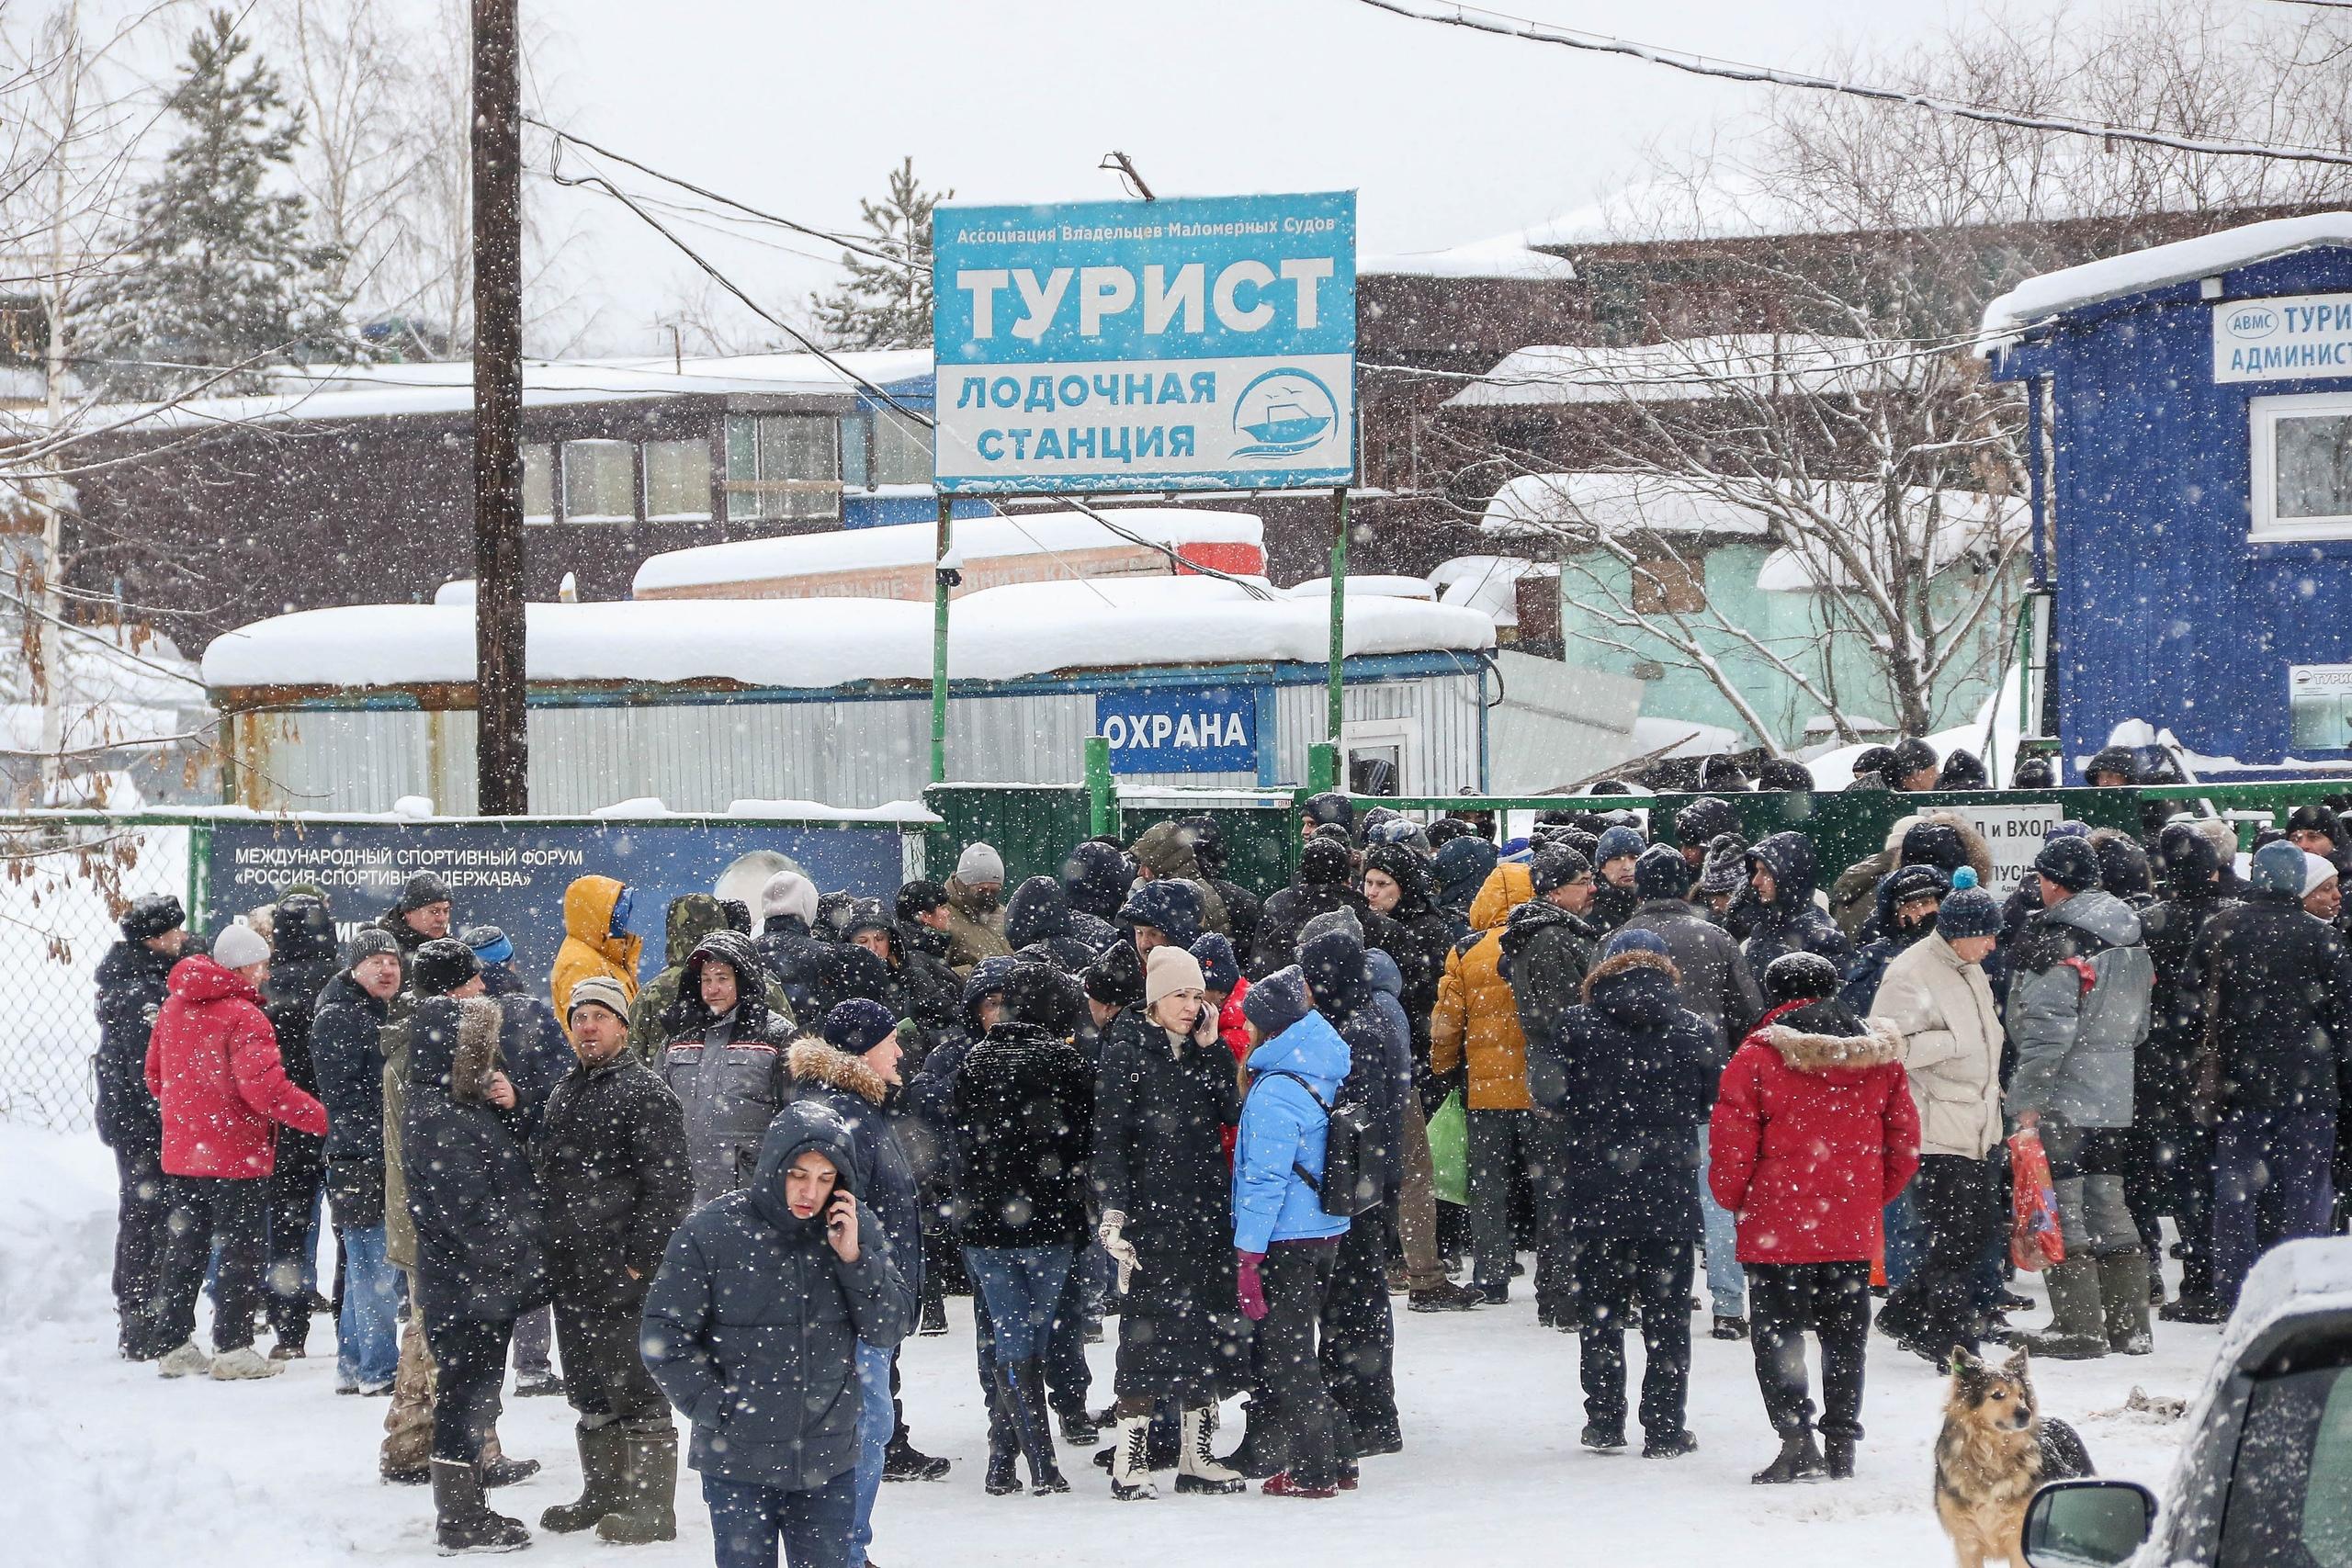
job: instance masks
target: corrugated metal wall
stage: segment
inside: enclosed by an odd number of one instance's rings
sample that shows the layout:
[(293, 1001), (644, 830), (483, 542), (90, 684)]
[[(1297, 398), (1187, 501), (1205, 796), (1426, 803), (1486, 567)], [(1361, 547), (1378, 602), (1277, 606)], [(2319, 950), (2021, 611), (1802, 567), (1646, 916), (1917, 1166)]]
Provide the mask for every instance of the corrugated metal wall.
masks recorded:
[[(915, 700), (536, 708), (529, 713), (532, 812), (571, 816), (631, 798), (656, 797), (676, 811), (722, 811), (738, 799), (795, 799), (853, 807), (920, 797), (928, 774), (929, 703)], [(330, 811), (387, 811), (401, 795), (424, 795), (445, 814), (474, 810), (475, 728), (470, 712), (313, 709), (289, 715), (238, 715), (234, 722), (249, 771), (240, 778), (237, 799), (251, 804)], [(1084, 741), (1094, 727), (1094, 694), (1080, 691), (953, 699), (948, 709), (949, 773), (957, 782), (1081, 784)], [(1404, 793), (1453, 793), (1478, 787), (1481, 684), (1476, 669), (1466, 674), (1353, 683), (1345, 689), (1346, 723), (1400, 720), (1414, 728)], [(1305, 779), (1307, 745), (1323, 738), (1322, 686), (1277, 687), (1277, 750), (1284, 778)], [(1128, 784), (1255, 787), (1253, 773), (1121, 774)]]

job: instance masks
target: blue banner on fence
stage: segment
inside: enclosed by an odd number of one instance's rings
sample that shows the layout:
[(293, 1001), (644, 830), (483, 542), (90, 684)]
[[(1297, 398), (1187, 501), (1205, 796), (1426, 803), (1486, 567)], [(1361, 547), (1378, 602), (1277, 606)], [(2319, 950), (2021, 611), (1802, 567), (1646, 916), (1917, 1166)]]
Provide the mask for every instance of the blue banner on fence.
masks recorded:
[(589, 875), (613, 876), (633, 889), (628, 930), (646, 938), (642, 975), (647, 978), (665, 965), (665, 912), (672, 898), (696, 892), (742, 899), (758, 925), (759, 887), (789, 861), (823, 891), (844, 889), (868, 897), (889, 897), (903, 879), (902, 835), (895, 826), (839, 828), (644, 822), (547, 824), (480, 822), (281, 824), (224, 821), (210, 829), (207, 910), (198, 912), (208, 931), (278, 897), (289, 884), (309, 884), (325, 891), (341, 938), (386, 913), (412, 874), (430, 871), (450, 885), (453, 904), (452, 934), (468, 926), (494, 925), (503, 930), (516, 948), (513, 970), (534, 987), (543, 987), (564, 935), (564, 893), (575, 878)]
[(940, 207), (933, 215), (934, 342), (937, 373), (935, 468), (938, 489), (948, 493), (1326, 487), (1351, 483), (1355, 468), (1355, 199), (1352, 191), (1029, 207)]
[(1222, 686), (1193, 689), (1104, 694), (1097, 699), (1097, 732), (1106, 738), (1113, 773), (1223, 773), (1253, 772), (1257, 769), (1256, 694), (1245, 687)]

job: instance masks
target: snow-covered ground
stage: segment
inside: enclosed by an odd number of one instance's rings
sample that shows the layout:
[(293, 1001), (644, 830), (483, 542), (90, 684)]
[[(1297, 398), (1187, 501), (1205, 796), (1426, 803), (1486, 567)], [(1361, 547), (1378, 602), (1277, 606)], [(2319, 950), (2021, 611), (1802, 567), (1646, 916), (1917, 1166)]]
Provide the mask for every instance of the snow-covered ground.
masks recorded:
[[(1250, 1495), (1115, 1506), (1084, 1452), (1064, 1450), (1071, 1496), (989, 1498), (978, 1489), (984, 1443), (967, 1304), (950, 1301), (951, 1335), (909, 1341), (903, 1364), (915, 1439), (956, 1462), (948, 1482), (885, 1488), (874, 1556), (883, 1565), (1238, 1563), (1584, 1562), (1629, 1565), (1736, 1562), (1743, 1568), (1943, 1562), (1948, 1551), (1928, 1508), (1929, 1449), (1939, 1420), (1941, 1380), (1874, 1337), (1860, 1478), (1849, 1483), (1768, 1491), (1747, 1479), (1770, 1454), (1747, 1345), (1697, 1341), (1690, 1419), (1702, 1450), (1674, 1462), (1582, 1452), (1574, 1337), (1538, 1327), (1527, 1298), (1464, 1315), (1397, 1314), (1405, 1453), (1366, 1462), (1360, 1493), (1308, 1506)], [(314, 1323), (309, 1358), (268, 1383), (169, 1382), (114, 1357), (107, 1284), (112, 1169), (94, 1139), (0, 1128), (0, 1449), (11, 1461), (0, 1504), (0, 1558), (94, 1568), (195, 1568), (429, 1559), (431, 1502), (422, 1490), (379, 1484), (374, 1465), (384, 1402), (334, 1396), (331, 1325)], [(2219, 1330), (2165, 1324), (2154, 1358), (2038, 1368), (2046, 1409), (2077, 1425), (2102, 1472), (2161, 1483), (2179, 1428), (2121, 1409), (2135, 1384), (2152, 1394), (2196, 1395)], [(545, 1473), (497, 1500), (535, 1525), (539, 1509), (577, 1494), (570, 1413), (561, 1400), (510, 1400), (501, 1430), (509, 1453), (545, 1460)], [(692, 1476), (682, 1483), (680, 1541), (629, 1554), (645, 1564), (709, 1562), (709, 1530)], [(616, 1562), (592, 1540), (537, 1533), (533, 1561)], [(1106, 1401), (1112, 1346), (1093, 1348), (1098, 1396)]]

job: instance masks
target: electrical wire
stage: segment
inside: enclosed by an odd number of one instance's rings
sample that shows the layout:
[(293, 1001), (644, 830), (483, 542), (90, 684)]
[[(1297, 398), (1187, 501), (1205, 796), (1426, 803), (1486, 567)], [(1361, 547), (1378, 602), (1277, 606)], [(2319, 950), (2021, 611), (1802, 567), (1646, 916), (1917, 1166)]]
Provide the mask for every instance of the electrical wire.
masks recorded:
[(1408, 19), (1584, 51), (1618, 55), (1694, 75), (1843, 96), (1915, 107), (1957, 118), (2103, 140), (2136, 142), (2199, 153), (2352, 166), (2352, 152), (2305, 146), (2217, 141), (2133, 126), (1996, 109), (1913, 90), (1844, 81), (1808, 73), (1722, 60), (1654, 46), (1610, 35), (1564, 28), (1500, 12), (1463, 5), (1414, 5), (1402, 0), (1354, 0), (1358, 4)]

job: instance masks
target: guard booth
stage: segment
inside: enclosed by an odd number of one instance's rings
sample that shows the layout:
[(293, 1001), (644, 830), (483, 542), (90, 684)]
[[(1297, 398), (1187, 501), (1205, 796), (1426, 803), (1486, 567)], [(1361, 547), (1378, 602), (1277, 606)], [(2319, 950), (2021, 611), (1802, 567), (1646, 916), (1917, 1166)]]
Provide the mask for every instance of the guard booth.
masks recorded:
[(2032, 277), (1986, 308), (1981, 342), (1996, 378), (2025, 383), (2030, 393), (2028, 448), (2034, 460), (2036, 576), (2053, 591), (2047, 657), (2066, 783), (2080, 783), (2089, 756), (2109, 742), (2176, 741), (2194, 777), (2206, 780), (2352, 772), (2352, 213), (2334, 212), (2255, 223)]

